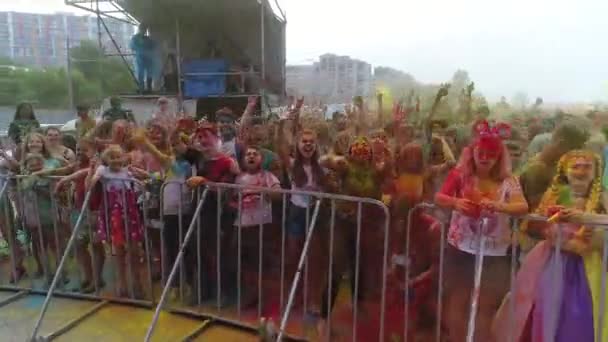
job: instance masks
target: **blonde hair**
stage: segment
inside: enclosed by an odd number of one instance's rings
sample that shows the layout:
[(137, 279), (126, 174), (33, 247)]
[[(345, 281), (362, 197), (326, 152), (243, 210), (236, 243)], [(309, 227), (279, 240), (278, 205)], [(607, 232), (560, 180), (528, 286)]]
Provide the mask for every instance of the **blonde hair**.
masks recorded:
[(114, 145), (109, 145), (103, 152), (101, 155), (101, 159), (102, 159), (104, 163), (108, 164), (109, 162), (110, 156), (115, 153), (117, 154), (124, 155), (124, 150), (119, 145), (113, 144)]
[[(24, 140), (23, 145), (23, 156), (27, 156), (30, 152), (28, 146), (31, 141), (32, 140), (36, 138), (40, 139), (42, 142), (42, 150), (40, 154), (41, 154), (44, 159), (48, 159), (52, 157), (47, 147), (47, 143), (46, 138), (43, 134), (35, 132), (32, 132), (27, 135)], [(22, 160), (25, 161), (25, 159)]]

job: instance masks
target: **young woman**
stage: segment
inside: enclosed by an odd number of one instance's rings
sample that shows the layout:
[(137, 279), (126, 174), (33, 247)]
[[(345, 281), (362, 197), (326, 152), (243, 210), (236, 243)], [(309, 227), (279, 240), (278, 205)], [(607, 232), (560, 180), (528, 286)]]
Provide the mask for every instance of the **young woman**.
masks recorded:
[(58, 128), (54, 127), (49, 127), (46, 131), (46, 137), (47, 145), (49, 152), (53, 158), (58, 160), (64, 165), (70, 164), (76, 161), (76, 157), (73, 151), (62, 144), (62, 136), (61, 132)]
[(508, 256), (511, 240), (511, 232), (509, 224), (509, 216), (525, 214), (528, 208), (517, 180), (511, 174), (509, 157), (500, 134), (486, 123), (478, 124), (476, 139), (463, 152), (458, 166), (450, 172), (440, 192), (435, 195), (436, 204), (453, 211), (448, 234), (448, 247), (445, 260), (445, 297), (446, 325), (449, 331), (450, 340), (463, 341), (466, 337), (471, 295), (473, 288), (475, 257), (482, 240), (481, 235), (485, 237), (483, 273), (480, 292), (475, 335), (475, 341), (492, 341), (490, 334), (491, 321), (509, 287), (509, 260)]
[[(608, 203), (602, 194), (601, 177), (601, 159), (591, 151), (583, 150), (575, 150), (565, 154), (559, 161), (556, 174), (549, 188), (543, 196), (536, 213), (550, 217), (556, 214), (560, 223), (548, 222), (534, 227), (545, 239), (537, 244), (526, 257), (516, 279), (516, 292), (509, 297), (516, 298), (514, 317), (509, 317), (510, 305), (506, 301), (495, 321), (497, 341), (507, 341), (508, 336), (512, 336), (514, 341), (581, 341), (590, 342), (608, 339), (608, 319), (604, 314), (604, 322), (599, 322), (601, 303), (601, 277), (606, 270), (602, 268), (602, 259), (604, 230), (581, 224), (584, 220), (599, 222), (606, 222), (605, 210)], [(560, 251), (556, 253), (556, 244), (560, 241)], [(558, 241), (558, 229), (561, 229), (561, 236)], [(598, 332), (600, 323), (604, 329)]]

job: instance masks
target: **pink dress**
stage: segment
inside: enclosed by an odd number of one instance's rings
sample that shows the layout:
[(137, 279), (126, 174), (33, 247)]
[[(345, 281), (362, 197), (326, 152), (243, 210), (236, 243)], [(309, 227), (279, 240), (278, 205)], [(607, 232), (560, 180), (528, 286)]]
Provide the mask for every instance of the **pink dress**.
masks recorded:
[(130, 178), (129, 174), (125, 168), (119, 172), (113, 172), (104, 166), (100, 166), (96, 173), (102, 176), (101, 181), (103, 185), (103, 197), (100, 214), (98, 217), (98, 233), (101, 239), (106, 242), (111, 241), (113, 246), (124, 246), (127, 242), (127, 232), (129, 235), (129, 243), (136, 243), (142, 240), (143, 232), (143, 226), (137, 204), (137, 195), (132, 182), (113, 179), (111, 178)]

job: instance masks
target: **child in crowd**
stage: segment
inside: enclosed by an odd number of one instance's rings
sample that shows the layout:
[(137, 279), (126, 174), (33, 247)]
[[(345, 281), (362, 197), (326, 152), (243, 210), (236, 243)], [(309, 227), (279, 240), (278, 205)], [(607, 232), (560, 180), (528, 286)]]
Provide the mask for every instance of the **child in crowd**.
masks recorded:
[[(73, 201), (70, 216), (70, 225), (74, 230), (80, 214), (84, 212), (83, 222), (79, 229), (79, 233), (76, 242), (76, 257), (83, 275), (82, 281), (77, 290), (83, 293), (91, 293), (102, 288), (105, 284), (102, 277), (102, 273), (105, 260), (105, 252), (102, 243), (98, 238), (95, 230), (100, 202), (99, 198), (91, 195), (88, 208), (84, 208), (86, 193), (85, 181), (95, 155), (95, 142), (89, 138), (81, 138), (76, 148), (76, 162), (63, 168), (54, 170), (54, 175), (67, 175), (58, 182), (55, 187), (55, 192), (60, 193), (66, 190), (68, 184), (73, 185)], [(91, 242), (91, 254), (88, 247)]]
[[(186, 186), (186, 182), (194, 173), (194, 168), (185, 158), (189, 143), (189, 138), (186, 134), (176, 131), (171, 134), (170, 140), (170, 151), (166, 154), (157, 148), (157, 144), (149, 140), (141, 130), (133, 136), (134, 142), (138, 143), (154, 161), (162, 167), (163, 181), (164, 182), (162, 208), (162, 235), (164, 242), (166, 257), (164, 261), (165, 279), (169, 276), (171, 269), (174, 264), (180, 247), (192, 219), (192, 190)], [(193, 286), (195, 264), (193, 247), (196, 239), (191, 240), (184, 259), (186, 281)], [(170, 285), (176, 290), (177, 281)]]
[[(245, 307), (254, 304), (258, 299), (258, 292), (254, 290), (259, 286), (258, 277), (260, 259), (264, 260), (263, 255), (259, 255), (259, 245), (264, 239), (264, 227), (272, 223), (272, 214), (271, 199), (281, 199), (281, 193), (263, 193), (258, 190), (245, 188), (240, 198), (242, 204), (236, 203), (237, 215), (234, 225), (241, 230), (241, 245), (235, 248), (241, 248), (241, 258), (243, 262), (243, 266), (241, 282), (249, 286), (243, 286), (245, 293), (241, 301)], [(247, 146), (243, 162), (244, 172), (237, 176), (235, 183), (246, 187), (270, 188), (279, 189), (281, 184), (278, 179), (273, 173), (262, 169), (262, 157), (260, 149), (254, 146)]]
[(104, 165), (98, 166), (92, 163), (86, 183), (88, 190), (92, 189), (98, 182), (102, 182), (103, 194), (103, 199), (97, 225), (99, 235), (103, 241), (111, 242), (116, 258), (116, 263), (118, 267), (118, 291), (120, 296), (127, 297), (128, 279), (131, 278), (134, 291), (131, 295), (142, 299), (143, 293), (140, 282), (138, 262), (138, 245), (143, 236), (143, 228), (136, 201), (136, 195), (134, 181), (128, 179), (132, 177), (126, 166), (126, 153), (119, 145), (110, 145), (103, 153), (101, 157)]
[(54, 255), (57, 261), (62, 255), (62, 248), (64, 237), (59, 230), (55, 220), (54, 206), (52, 202), (50, 184), (48, 180), (42, 179), (35, 174), (45, 169), (45, 159), (43, 155), (38, 153), (28, 153), (23, 160), (24, 172), (31, 176), (22, 180), (19, 189), (22, 193), (23, 201), (23, 217), (25, 225), (32, 239), (32, 244), (33, 252), (37, 267), (36, 276), (45, 275), (48, 282), (52, 281), (52, 276), (50, 270), (49, 256)]

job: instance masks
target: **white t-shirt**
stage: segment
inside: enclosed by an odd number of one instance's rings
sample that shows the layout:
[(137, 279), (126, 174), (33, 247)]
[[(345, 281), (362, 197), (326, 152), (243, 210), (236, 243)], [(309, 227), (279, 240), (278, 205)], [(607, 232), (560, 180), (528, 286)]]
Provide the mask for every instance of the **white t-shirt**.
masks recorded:
[[(272, 223), (272, 209), (269, 195), (265, 193), (263, 202), (261, 201), (262, 196), (259, 192), (252, 190), (243, 190), (241, 214), (236, 220), (234, 225), (244, 227), (258, 226), (261, 224), (267, 224)], [(236, 178), (235, 184), (256, 187), (280, 188), (280, 183), (277, 177), (269, 171), (261, 171), (255, 174), (243, 173)]]
[[(462, 251), (472, 254), (476, 254), (479, 244), (480, 236), (479, 231), (481, 230), (485, 239), (484, 250), (484, 255), (491, 256), (505, 256), (511, 244), (511, 230), (509, 224), (509, 216), (501, 213), (493, 213), (481, 219), (472, 218), (454, 210), (452, 214), (448, 236), (448, 243)], [(516, 179), (512, 178), (508, 178), (504, 180), (499, 189), (500, 196), (499, 202), (507, 202), (514, 193), (521, 192), (521, 189)]]
[[(133, 182), (126, 180), (132, 178), (127, 168), (122, 168), (119, 172), (115, 172), (111, 171), (109, 167), (102, 165), (96, 170), (96, 175), (100, 177), (101, 180), (104, 185), (104, 191), (121, 191), (125, 189), (134, 189)], [(113, 179), (118, 178), (120, 179)]]
[[(309, 165), (303, 165), (303, 168), (306, 174), (307, 178), (307, 183), (303, 187), (299, 187), (295, 184), (293, 174), (290, 174), (292, 190), (299, 191), (309, 191), (313, 192), (320, 191), (320, 186), (314, 182), (314, 178), (312, 172), (312, 167)], [(301, 208), (306, 208), (310, 206), (310, 196), (297, 194), (291, 194), (291, 203)], [(292, 159), (290, 164), (290, 169), (293, 169), (294, 160)], [(325, 172), (327, 170), (322, 170)]]

